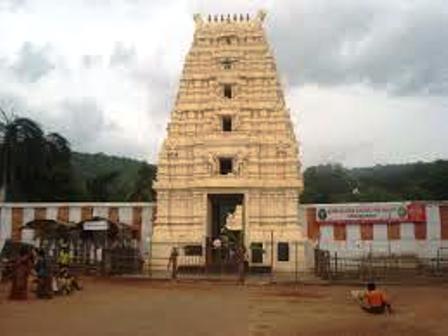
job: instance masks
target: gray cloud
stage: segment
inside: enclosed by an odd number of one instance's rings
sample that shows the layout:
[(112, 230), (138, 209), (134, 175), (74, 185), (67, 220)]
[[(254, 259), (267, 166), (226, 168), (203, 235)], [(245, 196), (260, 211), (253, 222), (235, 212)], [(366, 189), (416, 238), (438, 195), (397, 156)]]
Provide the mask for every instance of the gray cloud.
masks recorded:
[[(448, 56), (448, 3), (441, 0), (362, 0), (302, 0), (264, 1), (230, 0), (223, 2), (204, 0), (191, 1), (97, 0), (66, 3), (38, 0), (30, 17), (26, 14), (27, 6), (15, 12), (0, 12), (0, 79), (0, 88), (14, 94), (32, 107), (32, 116), (50, 130), (62, 133), (71, 141), (75, 150), (91, 152), (103, 152), (141, 158), (151, 152), (151, 160), (155, 161), (158, 145), (163, 139), (170, 112), (174, 104), (185, 55), (192, 37), (192, 12), (211, 13), (254, 12), (265, 4), (268, 9), (267, 30), (279, 67), (279, 75), (287, 79), (286, 93), (298, 131), (306, 165), (338, 160), (350, 166), (446, 157), (447, 130), (444, 113), (447, 109), (448, 75), (446, 60)], [(10, 28), (9, 22), (18, 22), (32, 17), (36, 29), (23, 34), (20, 24)], [(62, 23), (68, 25), (62, 35), (55, 28)], [(32, 41), (23, 45), (17, 57), (13, 56), (17, 46), (26, 41)], [(81, 38), (79, 32), (88, 26), (90, 32)], [(51, 42), (51, 48), (41, 46)], [(73, 33), (73, 40), (65, 37)]]
[(124, 129), (119, 125), (111, 121), (106, 118), (106, 113), (100, 105), (96, 102), (94, 98), (77, 99), (64, 100), (59, 107), (62, 111), (52, 122), (70, 141), (75, 150), (92, 153), (102, 152), (110, 154), (138, 158), (142, 159), (147, 151), (146, 145), (139, 144), (128, 138)]
[(82, 58), (82, 65), (86, 68), (88, 69), (96, 66), (97, 65), (101, 64), (103, 57), (100, 55), (83, 55)]
[(80, 145), (94, 141), (106, 126), (106, 124), (103, 111), (93, 98), (87, 98), (83, 100), (67, 100), (62, 103), (60, 108), (63, 112), (59, 115), (64, 119), (64, 123), (66, 126), (66, 134)]
[(24, 116), (28, 113), (29, 109), (25, 98), (2, 90), (0, 88), (0, 106), (4, 111), (10, 115), (15, 116)]
[(130, 47), (126, 47), (123, 42), (117, 42), (114, 47), (114, 49), (110, 57), (110, 65), (113, 66), (126, 66), (133, 62), (135, 60), (136, 56), (136, 51), (134, 46)]
[(82, 152), (95, 153), (101, 152), (109, 154), (136, 158), (141, 159), (147, 159), (148, 146), (154, 147), (154, 143), (139, 144), (134, 142), (132, 138), (126, 137), (126, 131), (119, 125), (107, 119), (105, 111), (103, 109), (94, 98), (76, 99), (66, 99), (56, 106), (48, 107), (43, 110), (33, 107), (28, 106), (26, 98), (16, 95), (0, 91), (0, 105), (4, 110), (13, 115), (28, 117), (36, 121), (42, 127), (45, 132), (57, 132), (64, 136), (70, 143), (73, 150)]
[(337, 2), (331, 1), (318, 1), (290, 2), (290, 6), (280, 6), (272, 11), (270, 32), (272, 42), (275, 48), (281, 71), (286, 74), (290, 85), (316, 84), (323, 85), (333, 85), (362, 83), (400, 95), (422, 94), (441, 95), (448, 93), (448, 43), (448, 2), (436, 0), (429, 3), (425, 1), (362, 1), (346, 0)]
[(174, 105), (178, 87), (181, 69), (181, 66), (176, 66), (178, 69), (178, 73), (168, 73), (160, 64), (164, 64), (163, 59), (166, 55), (166, 50), (159, 48), (154, 54), (152, 58), (132, 70), (130, 75), (132, 80), (142, 85), (143, 90), (149, 93), (148, 98), (148, 111), (152, 124), (154, 124), (159, 133), (161, 129), (165, 129), (168, 117)]
[(106, 131), (118, 129), (117, 126), (107, 122), (104, 117), (104, 112), (93, 98), (88, 98), (80, 100), (75, 100), (71, 99), (62, 101), (58, 106), (47, 107), (45, 111), (28, 105), (26, 97), (0, 91), (0, 106), (12, 115), (30, 117), (41, 125), (46, 132), (59, 132), (66, 137), (75, 147), (84, 145), (95, 141), (99, 135)]
[(26, 5), (27, 1), (28, 0), (0, 0), (0, 11), (4, 10), (11, 11), (15, 11), (21, 8)]
[(25, 42), (18, 53), (18, 57), (17, 61), (13, 64), (11, 68), (18, 78), (23, 81), (28, 82), (36, 82), (49, 73), (55, 68), (54, 64), (50, 61), (47, 47), (39, 47), (34, 45), (30, 42)]

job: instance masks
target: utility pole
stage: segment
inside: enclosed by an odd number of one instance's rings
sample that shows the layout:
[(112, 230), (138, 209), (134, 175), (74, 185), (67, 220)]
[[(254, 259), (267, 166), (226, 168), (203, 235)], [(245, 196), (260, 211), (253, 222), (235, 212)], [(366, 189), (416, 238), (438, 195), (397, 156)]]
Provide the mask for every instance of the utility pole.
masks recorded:
[(273, 278), (274, 260), (274, 233), (272, 229), (271, 232), (270, 236), (271, 240), (271, 283), (273, 282)]

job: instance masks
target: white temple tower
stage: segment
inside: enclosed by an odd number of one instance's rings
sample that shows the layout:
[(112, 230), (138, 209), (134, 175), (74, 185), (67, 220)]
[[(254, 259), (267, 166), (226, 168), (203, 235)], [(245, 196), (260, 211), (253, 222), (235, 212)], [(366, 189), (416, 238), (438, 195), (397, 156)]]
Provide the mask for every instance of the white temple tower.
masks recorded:
[[(221, 239), (227, 223), (231, 222), (230, 230), (233, 238), (241, 240), (250, 251), (251, 266), (271, 265), (276, 269), (292, 268), (293, 254), (304, 260), (304, 245), (303, 224), (299, 216), (299, 195), (303, 187), (298, 151), (298, 145), (277, 73), (275, 62), (263, 28), (265, 13), (260, 11), (255, 18), (244, 15), (194, 16), (196, 26), (192, 46), (186, 57), (175, 104), (168, 127), (168, 133), (160, 152), (157, 179), (155, 186), (157, 193), (157, 212), (152, 240), (154, 257), (169, 254), (170, 245), (202, 245), (203, 262), (213, 262), (209, 243), (217, 238)], [(257, 253), (257, 247), (262, 247), (265, 253)]]

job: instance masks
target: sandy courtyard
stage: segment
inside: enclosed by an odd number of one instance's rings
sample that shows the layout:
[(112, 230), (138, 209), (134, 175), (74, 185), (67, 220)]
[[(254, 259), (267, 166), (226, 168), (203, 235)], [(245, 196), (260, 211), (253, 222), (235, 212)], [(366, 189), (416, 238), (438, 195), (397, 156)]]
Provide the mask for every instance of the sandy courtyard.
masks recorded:
[(254, 286), (240, 287), (230, 284), (153, 282), (138, 280), (90, 280), (85, 283), (86, 289), (68, 297), (59, 297), (49, 301), (39, 301), (31, 298), (27, 303), (6, 301), (7, 288), (3, 285), (0, 290), (0, 334), (9, 336), (28, 335), (62, 336), (141, 335), (303, 335), (448, 335), (448, 287), (388, 287), (396, 306), (396, 313), (391, 316), (371, 316), (364, 313), (349, 299), (349, 287), (279, 286)]

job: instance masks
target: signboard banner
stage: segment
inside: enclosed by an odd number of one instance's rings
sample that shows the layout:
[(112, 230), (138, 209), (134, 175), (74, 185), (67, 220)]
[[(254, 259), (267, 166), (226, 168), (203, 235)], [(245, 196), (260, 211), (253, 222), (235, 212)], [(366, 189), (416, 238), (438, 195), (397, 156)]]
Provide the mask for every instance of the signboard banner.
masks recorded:
[(83, 229), (87, 231), (103, 231), (108, 230), (108, 222), (105, 220), (101, 220), (99, 221), (87, 221), (83, 223)]
[(426, 222), (426, 217), (425, 206), (421, 203), (386, 203), (384, 204), (372, 204), (320, 205), (316, 207), (316, 221), (321, 224), (342, 223), (365, 223), (416, 222)]

